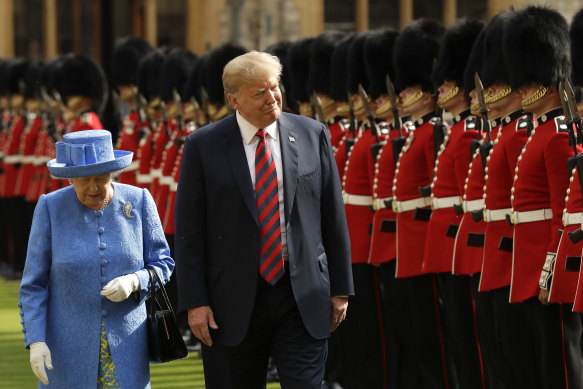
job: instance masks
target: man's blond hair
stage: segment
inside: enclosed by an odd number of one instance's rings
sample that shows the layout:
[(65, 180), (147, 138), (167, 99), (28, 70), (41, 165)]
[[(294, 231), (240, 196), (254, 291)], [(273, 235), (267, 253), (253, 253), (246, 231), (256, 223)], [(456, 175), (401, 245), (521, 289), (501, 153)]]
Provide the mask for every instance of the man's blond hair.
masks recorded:
[(282, 72), (282, 65), (277, 57), (264, 52), (252, 51), (239, 56), (231, 60), (224, 68), (222, 78), (225, 96), (225, 98), (228, 94), (237, 95), (243, 87), (257, 81), (266, 80), (274, 76), (278, 83)]

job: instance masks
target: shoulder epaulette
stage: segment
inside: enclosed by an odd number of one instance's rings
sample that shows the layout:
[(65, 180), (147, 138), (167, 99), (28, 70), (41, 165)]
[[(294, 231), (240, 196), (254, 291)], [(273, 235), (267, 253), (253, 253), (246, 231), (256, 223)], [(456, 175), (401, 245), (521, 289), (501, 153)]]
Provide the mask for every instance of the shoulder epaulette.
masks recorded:
[(562, 133), (560, 132), (568, 133), (569, 131), (567, 123), (564, 117), (562, 116), (556, 116), (555, 119), (557, 133)]
[(478, 120), (480, 119), (475, 116), (468, 116), (465, 120), (464, 126), (464, 130), (477, 130), (478, 128)]
[(527, 115), (520, 117), (516, 122), (516, 127), (515, 129), (516, 131), (525, 129), (526, 130), (528, 128), (529, 122), (530, 119), (528, 115)]
[(403, 123), (403, 128), (407, 130), (408, 132), (412, 131), (416, 128), (414, 123), (411, 121), (405, 121), (407, 122)]

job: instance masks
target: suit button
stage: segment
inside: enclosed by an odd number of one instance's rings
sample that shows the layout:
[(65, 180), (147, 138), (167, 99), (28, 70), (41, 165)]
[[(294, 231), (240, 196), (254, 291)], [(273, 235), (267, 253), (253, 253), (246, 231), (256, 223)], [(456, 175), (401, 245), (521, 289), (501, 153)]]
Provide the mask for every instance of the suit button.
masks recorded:
[(102, 250), (104, 250), (106, 247), (107, 246), (106, 243), (102, 242), (101, 244), (100, 242), (99, 248)]
[(107, 264), (107, 260), (106, 259), (102, 259), (101, 262), (102, 265), (106, 265)]
[(107, 282), (106, 281), (106, 278), (105, 277), (101, 277), (102, 284), (103, 283)]
[(103, 216), (103, 211), (99, 210), (97, 211), (96, 212), (96, 216), (99, 217)]
[(104, 233), (105, 229), (104, 231), (104, 227), (99, 227), (98, 230), (98, 232), (100, 235)]
[(105, 316), (103, 317), (107, 316), (108, 312), (106, 310), (102, 310), (101, 314), (103, 315), (101, 316)]

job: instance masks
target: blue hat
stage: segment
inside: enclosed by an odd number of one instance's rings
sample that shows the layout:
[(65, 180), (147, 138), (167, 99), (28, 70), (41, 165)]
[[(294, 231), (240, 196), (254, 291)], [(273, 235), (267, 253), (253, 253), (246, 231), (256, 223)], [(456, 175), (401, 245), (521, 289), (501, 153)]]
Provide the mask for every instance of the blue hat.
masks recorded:
[(91, 176), (116, 171), (125, 168), (131, 164), (133, 155), (132, 152), (113, 149), (111, 133), (105, 130), (88, 130), (84, 131), (75, 132), (64, 135), (64, 142), (56, 142), (56, 158), (47, 163), (47, 167), (52, 175), (59, 178), (70, 178)]

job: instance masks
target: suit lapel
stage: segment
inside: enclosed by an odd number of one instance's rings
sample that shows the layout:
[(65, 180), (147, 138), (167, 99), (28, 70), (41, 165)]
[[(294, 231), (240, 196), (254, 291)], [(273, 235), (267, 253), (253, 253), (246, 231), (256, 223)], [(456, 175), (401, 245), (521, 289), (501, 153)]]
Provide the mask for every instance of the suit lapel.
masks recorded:
[(298, 143), (302, 141), (300, 140), (294, 131), (294, 126), (288, 119), (285, 113), (282, 114), (279, 119), (279, 128), (283, 170), (284, 188), (284, 207), (286, 224), (289, 223), (292, 208), (296, 190), (298, 171)]
[(236, 116), (232, 115), (231, 124), (227, 126), (223, 139), (226, 155), (234, 177), (238, 187), (250, 212), (259, 227), (258, 216), (254, 190), (252, 184), (247, 160), (239, 128), (236, 120)]

